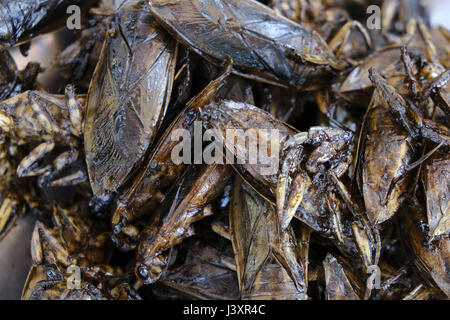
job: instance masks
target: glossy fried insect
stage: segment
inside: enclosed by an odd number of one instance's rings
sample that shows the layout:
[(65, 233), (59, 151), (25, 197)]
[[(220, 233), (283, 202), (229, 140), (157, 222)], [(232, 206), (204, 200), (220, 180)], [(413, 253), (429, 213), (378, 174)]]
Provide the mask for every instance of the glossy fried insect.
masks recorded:
[[(390, 76), (385, 81), (373, 67), (368, 70), (361, 69), (358, 78), (367, 72), (368, 78), (374, 83), (375, 88), (363, 122), (360, 137), (360, 142), (358, 157), (362, 158), (360, 187), (362, 191), (369, 220), (374, 224), (382, 223), (394, 215), (406, 195), (407, 188), (411, 186), (411, 179), (414, 174), (415, 162), (420, 156), (418, 152), (422, 147), (419, 137), (425, 138), (432, 143), (438, 143), (437, 148), (447, 144), (448, 127), (444, 124), (429, 118), (439, 105), (428, 99), (428, 94), (421, 98), (423, 90), (428, 91), (427, 87), (436, 85), (445, 79), (445, 72), (432, 80), (424, 81), (425, 73), (417, 59), (425, 53), (413, 49), (414, 59), (409, 55), (405, 47), (386, 50), (370, 59), (367, 63), (373, 63), (382, 57), (386, 58), (396, 53), (402, 57), (395, 65), (383, 66), (379, 69)], [(351, 75), (340, 89), (349, 92)], [(384, 179), (379, 179), (381, 172), (385, 172)], [(419, 110), (418, 105), (423, 105)], [(384, 157), (379, 156), (384, 153)]]
[(416, 113), (413, 106), (408, 106), (403, 97), (391, 86), (384, 81), (377, 73), (374, 69), (369, 69), (369, 77), (374, 84), (382, 93), (384, 98), (389, 105), (391, 111), (397, 115), (399, 121), (406, 129), (412, 138), (416, 138), (420, 135), (436, 143), (442, 143), (446, 145), (450, 144), (449, 130), (445, 125), (441, 125), (433, 122), (428, 119), (421, 118), (420, 114)]
[(168, 203), (162, 203), (162, 208), (166, 208), (167, 214), (161, 217), (162, 213), (156, 213), (155, 221), (148, 227), (142, 230), (140, 242), (137, 248), (137, 256), (136, 275), (146, 283), (152, 283), (159, 279), (166, 264), (167, 257), (165, 255), (165, 251), (178, 244), (185, 238), (192, 236), (195, 233), (191, 224), (212, 214), (212, 209), (208, 205), (221, 190), (221, 186), (225, 185), (230, 175), (229, 169), (222, 165), (211, 165), (206, 167), (198, 173), (193, 169), (188, 171), (177, 184), (178, 185), (173, 198), (169, 196), (167, 199)]
[(152, 13), (159, 22), (181, 42), (188, 46), (213, 64), (221, 65), (230, 58), (233, 60), (233, 71), (240, 75), (274, 84), (282, 84), (298, 88), (307, 89), (323, 86), (324, 82), (332, 77), (336, 71), (344, 69), (345, 64), (336, 59), (323, 39), (316, 32), (279, 16), (269, 8), (253, 0), (236, 1), (232, 0), (220, 1), (200, 1), (196, 0), (180, 1), (149, 0), (149, 7)]
[[(53, 215), (54, 227), (50, 228), (38, 221), (35, 226), (32, 238), (31, 253), (33, 264), (23, 294), (23, 298), (30, 299), (140, 299), (128, 283), (130, 276), (121, 268), (107, 265), (110, 258), (110, 247), (108, 243), (109, 235), (105, 230), (106, 224), (93, 220), (87, 213), (85, 203), (83, 204), (69, 208), (64, 208), (56, 203), (53, 208)], [(73, 283), (69, 280), (71, 275), (70, 267), (78, 268), (82, 278), (79, 283)]]
[[(341, 176), (346, 170), (350, 154), (346, 157), (338, 152), (350, 146), (346, 143), (352, 138), (352, 134), (339, 129), (314, 127), (307, 132), (296, 133), (294, 129), (272, 117), (267, 113), (251, 105), (229, 101), (224, 101), (218, 104), (210, 104), (202, 110), (201, 117), (207, 128), (214, 128), (219, 134), (219, 145), (225, 147), (228, 158), (228, 153), (237, 158), (235, 166), (242, 176), (264, 196), (272, 201), (276, 202), (278, 214), (282, 228), (286, 228), (301, 204), (304, 195), (309, 192), (308, 187), (310, 180), (307, 172), (313, 175), (321, 171), (321, 167), (328, 162), (332, 163), (329, 171)], [(247, 145), (244, 139), (240, 139), (237, 144), (231, 143), (235, 141), (226, 138), (227, 129), (237, 129), (243, 131), (249, 129), (260, 129), (262, 136), (250, 135), (251, 142)], [(259, 155), (259, 160), (252, 163), (247, 160), (252, 152), (248, 146), (259, 147), (262, 151)], [(303, 153), (303, 146), (309, 144), (318, 147), (306, 157)], [(318, 224), (314, 216), (301, 219), (314, 228)], [(334, 158), (338, 153), (342, 157), (338, 159)], [(269, 144), (271, 152), (267, 152)], [(303, 165), (303, 157), (307, 158)]]
[[(364, 161), (362, 169), (362, 184), (364, 199), (368, 217), (372, 224), (382, 223), (391, 217), (398, 209), (401, 204), (401, 201), (408, 186), (410, 174), (407, 170), (407, 166), (412, 163), (414, 156), (414, 150), (411, 138), (406, 131), (396, 125), (391, 119), (388, 105), (383, 100), (382, 93), (375, 90), (367, 121), (367, 136), (366, 145), (364, 149)], [(385, 172), (385, 179), (378, 179), (382, 172)]]
[(403, 229), (407, 237), (405, 244), (410, 249), (413, 256), (415, 266), (421, 271), (421, 275), (425, 278), (425, 281), (431, 281), (432, 285), (437, 286), (448, 298), (450, 294), (449, 263), (449, 249), (450, 241), (448, 237), (442, 237), (427, 245), (425, 239), (426, 235), (423, 229), (423, 219), (425, 219), (424, 208), (414, 200), (411, 204), (403, 208), (402, 217), (407, 227)]
[[(37, 181), (39, 186), (44, 187), (48, 186), (57, 187), (79, 184), (87, 179), (80, 148), (81, 143), (80, 138), (85, 96), (76, 96), (73, 87), (68, 85), (65, 96), (48, 94), (44, 92), (30, 91), (17, 95), (0, 103), (1, 128), (3, 132), (1, 140), (3, 185), (2, 194), (3, 198), (0, 217), (0, 236), (4, 237), (12, 226), (17, 216), (26, 211), (31, 212), (39, 207), (37, 193), (32, 184), (23, 178), (38, 177)], [(21, 188), (29, 189), (29, 191), (19, 192)], [(54, 154), (57, 149), (59, 154)]]
[(126, 180), (136, 165), (141, 162), (163, 119), (169, 101), (175, 69), (177, 49), (176, 44), (168, 35), (153, 22), (153, 18), (143, 9), (144, 1), (129, 1), (115, 9), (114, 20), (117, 27), (108, 31), (98, 63), (91, 82), (87, 103), (84, 138), (87, 164), (90, 179), (94, 194), (98, 197), (106, 197), (117, 190)]
[(344, 267), (336, 258), (329, 254), (328, 254), (323, 263), (325, 276), (326, 290), (325, 294), (327, 300), (361, 300), (363, 296), (362, 282), (351, 272), (347, 266)]
[(182, 172), (186, 165), (183, 162), (177, 163), (172, 162), (172, 150), (179, 142), (172, 138), (172, 132), (184, 129), (193, 132), (193, 124), (198, 118), (198, 110), (217, 94), (219, 90), (224, 84), (224, 80), (229, 74), (229, 69), (226, 72), (213, 81), (200, 93), (189, 101), (186, 107), (177, 117), (166, 130), (154, 150), (150, 155), (145, 166), (141, 167), (128, 187), (122, 191), (116, 201), (111, 221), (113, 233), (113, 241), (123, 250), (131, 250), (136, 244), (133, 238), (136, 239), (136, 228), (129, 224), (134, 220), (145, 214), (152, 208), (160, 202), (171, 185)]
[(432, 241), (439, 237), (446, 236), (450, 231), (450, 193), (450, 187), (449, 186), (450, 180), (449, 176), (450, 160), (448, 151), (442, 150), (443, 151), (438, 151), (429, 158), (424, 164), (421, 172), (422, 176), (422, 180), (425, 189), (429, 234), (428, 232), (429, 241)]
[(171, 288), (186, 295), (189, 298), (203, 299), (234, 300), (239, 298), (239, 292), (235, 270), (231, 269), (229, 265), (223, 262), (227, 258), (233, 259), (224, 255), (225, 248), (218, 248), (213, 244), (208, 244), (203, 241), (196, 240), (188, 244), (186, 259), (182, 265), (175, 265), (169, 268), (159, 283), (164, 286)]
[(2, 0), (0, 3), (0, 19), (3, 23), (0, 27), (0, 48), (5, 48), (17, 45), (29, 40), (36, 35), (55, 30), (65, 24), (64, 16), (69, 5), (91, 5), (94, 1), (86, 1), (74, 0), (76, 1), (60, 0), (28, 1), (12, 0)]

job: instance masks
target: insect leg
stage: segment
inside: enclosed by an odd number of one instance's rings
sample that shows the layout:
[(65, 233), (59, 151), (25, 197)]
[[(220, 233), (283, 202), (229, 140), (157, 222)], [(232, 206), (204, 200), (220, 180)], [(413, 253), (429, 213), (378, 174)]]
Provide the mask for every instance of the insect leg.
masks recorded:
[(20, 203), (16, 195), (12, 194), (8, 194), (2, 201), (0, 207), (0, 240), (6, 236), (13, 226), (15, 221), (22, 210)]
[(83, 126), (83, 122), (82, 107), (79, 101), (76, 99), (74, 87), (70, 85), (65, 88), (65, 95), (66, 103), (68, 107), (71, 124), (71, 130), (74, 135), (78, 137), (82, 135)]
[[(40, 177), (39, 178), (39, 184), (41, 187), (48, 186), (56, 187), (57, 186), (68, 186), (77, 184), (81, 182), (86, 181), (87, 176), (85, 171), (82, 167), (73, 173), (73, 168), (70, 172), (71, 167), (76, 167), (79, 163), (78, 161), (80, 152), (76, 150), (69, 150), (58, 155), (53, 162), (53, 165), (50, 171)], [(62, 176), (65, 171), (66, 175)]]
[(398, 116), (400, 121), (412, 137), (416, 137), (420, 134), (419, 129), (422, 125), (422, 119), (418, 114), (414, 113), (412, 109), (408, 107), (407, 103), (399, 93), (383, 79), (372, 66), (369, 70), (369, 78), (377, 89), (381, 92), (383, 97), (388, 104), (394, 115)]
[(372, 42), (370, 36), (364, 26), (360, 22), (352, 20), (344, 24), (344, 25), (333, 38), (329, 43), (331, 49), (336, 52), (336, 57), (340, 58), (339, 57), (342, 53), (346, 44), (348, 43), (351, 32), (353, 28), (359, 30), (363, 36), (367, 46), (369, 49), (372, 48)]
[(13, 128), (14, 124), (14, 122), (12, 118), (2, 111), (0, 111), (0, 128), (2, 131), (7, 133), (8, 132)]
[(41, 159), (47, 154), (53, 150), (56, 144), (52, 141), (47, 141), (42, 143), (33, 149), (26, 157), (22, 159), (17, 168), (17, 174), (20, 178), (24, 177), (28, 177), (40, 175), (45, 173), (50, 170), (50, 166), (48, 165), (44, 167), (38, 167), (36, 162)]
[(32, 235), (31, 244), (31, 254), (32, 260), (35, 265), (40, 265), (44, 263), (51, 264), (55, 264), (59, 262), (66, 266), (70, 265), (71, 259), (69, 254), (64, 246), (60, 243), (60, 239), (57, 234), (46, 226), (41, 222), (37, 221), (34, 228)]
[(276, 201), (279, 221), (282, 228), (284, 230), (288, 227), (297, 210), (302, 200), (306, 190), (306, 183), (309, 178), (305, 172), (300, 167), (303, 148), (300, 146), (289, 150), (283, 160), (280, 173), (277, 180)]

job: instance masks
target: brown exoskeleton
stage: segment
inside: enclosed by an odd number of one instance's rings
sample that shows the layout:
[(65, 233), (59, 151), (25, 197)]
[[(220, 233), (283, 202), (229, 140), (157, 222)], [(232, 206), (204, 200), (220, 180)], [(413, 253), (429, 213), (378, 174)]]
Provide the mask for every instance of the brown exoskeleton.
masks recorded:
[(223, 165), (213, 165), (206, 166), (198, 173), (196, 169), (187, 170), (187, 172), (177, 184), (174, 197), (168, 194), (166, 199), (161, 204), (160, 210), (156, 209), (157, 213), (153, 223), (148, 226), (141, 232), (139, 244), (137, 248), (137, 255), (136, 276), (146, 283), (152, 283), (158, 280), (167, 265), (167, 258), (166, 251), (175, 245), (180, 244), (183, 239), (193, 235), (194, 231), (191, 224), (213, 213), (209, 204), (227, 182), (230, 176), (230, 169)]
[(80, 267), (96, 264), (100, 264), (106, 262), (108, 258), (107, 245), (109, 234), (104, 229), (99, 222), (91, 219), (86, 211), (81, 205), (76, 205), (70, 208), (64, 208), (56, 204), (53, 207), (53, 217), (55, 228), (50, 228), (40, 221), (36, 222), (32, 237), (31, 256), (34, 265), (53, 265), (63, 270), (71, 265), (76, 265)]
[[(423, 117), (414, 102), (409, 99), (405, 99), (395, 88), (390, 85), (378, 74), (374, 68), (370, 68), (369, 71), (369, 78), (382, 95), (382, 99), (389, 105), (389, 109), (394, 116), (394, 120), (405, 128), (410, 136), (414, 138), (422, 137), (434, 143), (441, 143), (447, 146), (450, 145), (450, 131), (447, 126), (432, 121)], [(450, 78), (450, 73), (445, 70), (438, 79), (437, 83), (431, 81), (431, 87), (437, 88), (444, 85)], [(426, 88), (423, 90), (432, 90)]]
[[(29, 91), (4, 101), (0, 103), (0, 123), (3, 133), (3, 141), (15, 146), (20, 146), (33, 143), (38, 144), (27, 156), (22, 159), (17, 168), (17, 176), (21, 178), (26, 177), (41, 176), (42, 185), (60, 186), (78, 182), (85, 180), (85, 172), (81, 169), (70, 176), (56, 180), (58, 174), (72, 164), (76, 163), (80, 154), (80, 141), (83, 125), (84, 96), (76, 96), (73, 87), (69, 86), (66, 89), (66, 97), (53, 95), (43, 92)], [(55, 149), (56, 146), (69, 146), (70, 150), (59, 155), (54, 161), (52, 165), (40, 166), (38, 162)]]
[(359, 300), (363, 299), (364, 287), (360, 279), (352, 273), (350, 269), (346, 264), (342, 264), (342, 261), (338, 261), (335, 257), (330, 254), (328, 254), (323, 263), (325, 282), (326, 286), (325, 291), (325, 298), (328, 300)]
[[(416, 59), (412, 60), (405, 47), (397, 52), (402, 58), (402, 63), (396, 68), (402, 68), (397, 72), (390, 72), (387, 81), (372, 67), (368, 70), (369, 78), (374, 84), (375, 89), (362, 126), (356, 160), (361, 157), (363, 160), (359, 169), (361, 173), (359, 181), (369, 219), (373, 225), (381, 223), (393, 216), (400, 206), (412, 177), (413, 162), (417, 157), (417, 152), (420, 147), (420, 138), (424, 138), (429, 142), (438, 144), (437, 148), (443, 145), (448, 145), (449, 137), (448, 128), (443, 124), (428, 118), (438, 105), (434, 103), (430, 105), (427, 100), (429, 96), (426, 92), (431, 91), (430, 87), (437, 88), (445, 83), (446, 73), (424, 83), (422, 74), (426, 71), (421, 68)], [(360, 165), (356, 162), (355, 167)]]
[(411, 138), (406, 131), (396, 125), (390, 118), (389, 106), (384, 102), (380, 92), (375, 91), (369, 110), (367, 122), (367, 136), (364, 149), (362, 169), (362, 190), (368, 217), (373, 225), (381, 223), (389, 219), (398, 210), (408, 185), (411, 174), (407, 171), (407, 167), (413, 160), (415, 154)]
[(239, 289), (234, 264), (231, 266), (223, 262), (224, 258), (233, 259), (226, 254), (230, 253), (226, 249), (232, 245), (229, 245), (225, 248), (216, 245), (216, 243), (211, 244), (205, 241), (195, 240), (188, 244), (187, 252), (185, 261), (180, 265), (170, 267), (166, 272), (160, 281), (161, 284), (187, 295), (189, 298), (204, 299), (222, 299), (226, 300), (230, 299), (234, 300), (239, 298)]
[[(439, 30), (427, 28), (425, 24), (420, 21), (413, 20), (409, 37), (398, 42), (394, 45), (383, 47), (378, 50), (364, 59), (364, 61), (352, 71), (342, 83), (339, 91), (347, 100), (367, 108), (367, 104), (361, 104), (361, 102), (367, 102), (368, 98), (372, 93), (372, 83), (369, 77), (369, 70), (373, 67), (377, 73), (388, 80), (394, 77), (403, 76), (407, 73), (411, 83), (411, 91), (412, 95), (420, 94), (415, 87), (421, 84), (423, 85), (423, 81), (431, 81), (441, 74), (450, 67), (449, 54), (449, 39), (441, 34)], [(445, 87), (437, 87), (429, 86), (428, 94), (441, 95)], [(407, 46), (408, 50), (401, 49), (403, 46)], [(399, 52), (402, 52), (401, 59), (399, 59)], [(429, 97), (422, 95), (425, 99)], [(395, 89), (399, 89), (397, 85)]]
[(401, 211), (401, 221), (404, 225), (401, 229), (404, 236), (404, 243), (406, 247), (410, 249), (414, 259), (414, 265), (421, 273), (425, 281), (433, 286), (437, 286), (447, 297), (450, 297), (450, 272), (449, 268), (450, 264), (450, 240), (448, 236), (441, 237), (430, 243), (426, 241), (427, 235), (427, 231), (424, 227), (426, 226), (424, 220), (426, 216), (425, 209), (418, 202), (415, 198), (409, 204), (404, 206)]
[(249, 186), (243, 183), (238, 176), (235, 180), (230, 209), (230, 220), (231, 238), (235, 256), (241, 299), (263, 299), (304, 300), (308, 299), (307, 292), (307, 269), (302, 263), (300, 245), (297, 241), (292, 228), (288, 226), (284, 231), (280, 227), (275, 208), (271, 203), (261, 197)]
[[(275, 202), (282, 228), (286, 228), (301, 204), (303, 198), (309, 191), (308, 187), (312, 180), (309, 175), (318, 177), (325, 171), (334, 173), (339, 177), (344, 174), (351, 159), (351, 149), (352, 145), (348, 143), (352, 138), (352, 134), (337, 128), (313, 127), (307, 132), (298, 133), (295, 129), (275, 119), (271, 115), (252, 105), (225, 100), (218, 103), (212, 103), (201, 110), (201, 117), (207, 129), (213, 128), (218, 134), (217, 144), (224, 147), (228, 158), (228, 153), (237, 158), (234, 166), (243, 177), (259, 192), (268, 199)], [(304, 218), (300, 212), (300, 219), (317, 230), (320, 217), (314, 217), (318, 212), (308, 212)], [(235, 144), (233, 140), (227, 139), (227, 130), (243, 130), (244, 137)], [(254, 147), (259, 148), (259, 160), (255, 163), (251, 163), (249, 156), (256, 151), (249, 151)], [(252, 130), (257, 134), (251, 134), (244, 130)], [(249, 140), (249, 144), (245, 143), (247, 133)], [(303, 152), (311, 149), (316, 148), (309, 152)], [(270, 145), (270, 154), (267, 149)]]
[[(275, 119), (265, 112), (251, 105), (224, 100), (218, 103), (212, 103), (201, 109), (200, 116), (206, 127), (215, 129), (219, 135), (213, 140), (237, 158), (234, 166), (242, 177), (250, 183), (262, 196), (276, 204), (278, 219), (282, 230), (288, 227), (292, 218), (296, 217), (316, 231), (327, 237), (334, 237), (340, 246), (351, 254), (360, 254), (365, 269), (377, 264), (380, 251), (380, 240), (377, 230), (373, 230), (364, 216), (361, 206), (351, 205), (351, 214), (347, 213), (346, 205), (338, 197), (349, 198), (348, 193), (338, 191), (343, 188), (339, 178), (344, 176), (351, 161), (352, 140), (353, 135), (349, 132), (336, 128), (326, 127), (311, 127), (308, 132), (297, 133), (294, 129)], [(229, 129), (250, 130), (272, 130), (272, 132), (263, 134), (263, 137), (242, 132), (248, 143), (243, 139), (238, 139), (237, 143), (226, 136)], [(262, 169), (267, 169), (266, 155), (255, 147), (265, 150), (269, 145), (268, 141), (277, 141), (281, 146), (280, 151), (274, 144), (270, 145), (271, 156), (276, 155), (271, 164), (279, 162), (279, 166), (274, 172), (264, 173)], [(248, 158), (249, 153), (259, 152), (260, 162), (250, 163)], [(346, 199), (352, 204), (353, 199)]]
[(92, 78), (87, 99), (84, 136), (86, 159), (91, 186), (96, 197), (106, 200), (123, 185), (148, 153), (148, 148), (153, 141), (164, 117), (170, 99), (177, 58), (177, 43), (161, 28), (155, 22), (153, 18), (145, 8), (145, 1), (135, 0), (131, 1), (117, 1), (111, 9), (114, 13), (112, 16), (113, 26), (107, 33), (95, 72)]
[(450, 155), (447, 149), (443, 149), (438, 151), (434, 154), (423, 164), (423, 168), (421, 172), (423, 185), (425, 190), (428, 223), (429, 233), (428, 232), (429, 241), (433, 241), (439, 237), (448, 236), (450, 232)]
[(192, 135), (194, 127), (193, 124), (198, 118), (199, 114), (198, 110), (212, 99), (224, 85), (224, 80), (230, 75), (230, 66), (227, 71), (216, 79), (210, 82), (208, 86), (201, 92), (190, 100), (185, 108), (176, 118), (166, 130), (151, 153), (146, 160), (146, 164), (142, 166), (128, 186), (125, 188), (117, 198), (113, 212), (111, 221), (113, 234), (112, 239), (116, 246), (122, 250), (127, 251), (133, 249), (136, 245), (137, 236), (139, 232), (137, 228), (131, 223), (139, 218), (148, 214), (150, 210), (155, 208), (163, 198), (170, 188), (172, 183), (176, 180), (186, 167), (185, 163), (174, 163), (172, 159), (172, 150), (180, 142), (171, 138), (172, 134), (178, 130), (188, 130)]

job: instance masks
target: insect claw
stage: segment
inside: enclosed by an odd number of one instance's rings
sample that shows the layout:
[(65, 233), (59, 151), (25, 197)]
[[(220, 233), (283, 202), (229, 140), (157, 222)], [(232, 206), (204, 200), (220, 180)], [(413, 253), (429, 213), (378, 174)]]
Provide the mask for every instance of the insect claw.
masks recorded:
[(87, 176), (86, 172), (82, 169), (83, 170), (79, 170), (76, 172), (61, 178), (48, 182), (47, 181), (48, 186), (53, 187), (59, 187), (72, 186), (86, 181), (87, 180)]
[(229, 228), (229, 226), (225, 225), (223, 222), (219, 221), (213, 221), (211, 224), (212, 229), (213, 231), (221, 236), (226, 239), (229, 240), (231, 239), (231, 232)]
[(24, 158), (22, 160), (17, 168), (17, 174), (20, 178), (24, 177), (28, 177), (40, 175), (45, 173), (50, 170), (51, 166), (49, 165), (43, 168), (36, 168), (35, 165), (36, 162), (41, 159), (47, 154), (53, 150), (55, 146), (55, 143), (51, 141), (47, 141), (42, 143), (36, 147)]
[(60, 131), (58, 127), (53, 122), (53, 121), (49, 115), (48, 116), (47, 110), (43, 109), (41, 105), (37, 102), (37, 98), (33, 92), (29, 92), (29, 97), (31, 105), (31, 109), (32, 109), (38, 121), (44, 129), (46, 133), (53, 135), (57, 133)]
[(2, 200), (0, 208), (0, 240), (4, 238), (8, 233), (14, 225), (15, 221), (21, 213), (22, 207), (16, 195), (12, 194), (7, 194)]
[(363, 36), (364, 40), (366, 43), (368, 49), (371, 49), (373, 44), (369, 34), (363, 25), (359, 21), (353, 20), (345, 23), (345, 24), (338, 32), (329, 43), (330, 48), (334, 51), (336, 51), (336, 57), (339, 58), (343, 51), (345, 46), (347, 43), (353, 27), (359, 30)]
[(12, 118), (2, 111), (0, 111), (0, 129), (4, 132), (9, 132), (13, 127), (14, 126), (14, 122)]
[(72, 85), (68, 85), (65, 90), (65, 95), (67, 107), (68, 107), (71, 124), (71, 130), (74, 135), (78, 137), (81, 137), (83, 130), (83, 122), (82, 107), (79, 101), (75, 95), (75, 90)]
[(280, 173), (277, 180), (276, 202), (279, 220), (283, 231), (288, 227), (298, 208), (302, 200), (306, 190), (306, 181), (310, 178), (299, 167), (299, 160), (301, 160), (302, 149), (294, 148), (289, 151), (284, 159)]

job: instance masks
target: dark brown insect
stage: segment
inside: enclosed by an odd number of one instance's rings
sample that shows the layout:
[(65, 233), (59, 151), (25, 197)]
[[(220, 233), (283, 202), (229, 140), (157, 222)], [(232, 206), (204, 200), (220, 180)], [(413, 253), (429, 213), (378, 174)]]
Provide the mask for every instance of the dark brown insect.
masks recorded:
[(161, 29), (153, 23), (153, 18), (143, 9), (144, 1), (128, 1), (125, 5), (115, 8), (114, 20), (117, 27), (108, 32), (89, 90), (84, 133), (86, 157), (91, 184), (94, 193), (98, 198), (106, 197), (117, 190), (127, 179), (137, 164), (141, 162), (159, 127), (166, 111), (171, 92), (177, 54), (176, 43)]
[[(64, 208), (56, 204), (53, 209), (54, 228), (50, 228), (40, 222), (36, 223), (33, 233), (31, 245), (31, 252), (33, 263), (23, 293), (23, 298), (36, 299), (139, 299), (134, 290), (128, 283), (130, 276), (122, 268), (106, 265), (110, 259), (111, 248), (108, 243), (109, 234), (104, 230), (107, 224), (91, 219), (86, 211), (86, 206), (85, 203), (69, 208)], [(78, 284), (69, 282), (71, 265), (79, 269), (84, 278)]]
[[(66, 96), (53, 95), (43, 92), (29, 91), (4, 101), (0, 105), (0, 109), (2, 120), (2, 130), (7, 133), (7, 137), (11, 143), (19, 146), (28, 143), (37, 143), (36, 147), (25, 157), (21, 160), (17, 168), (18, 177), (42, 176), (42, 184), (49, 184), (51, 180), (56, 178), (68, 166), (76, 163), (80, 152), (80, 137), (82, 133), (82, 126), (85, 100), (85, 96), (76, 96), (73, 87), (69, 86), (66, 90)], [(57, 144), (70, 147), (70, 150), (59, 155), (54, 161), (53, 165), (40, 166), (39, 161), (54, 150)], [(86, 180), (85, 168), (79, 168), (79, 172), (64, 180), (54, 181), (54, 185), (65, 185)]]
[(229, 59), (233, 59), (233, 71), (237, 74), (275, 84), (283, 84), (304, 89), (310, 89), (320, 86), (338, 70), (342, 70), (346, 65), (337, 60), (331, 52), (323, 39), (313, 31), (279, 16), (272, 10), (254, 0), (234, 1), (200, 1), (194, 0), (180, 1), (148, 0), (150, 11), (160, 23), (180, 41), (201, 55), (210, 62), (221, 66)]
[(40, 34), (55, 30), (67, 23), (65, 18), (67, 7), (71, 5), (79, 5), (83, 4), (87, 7), (95, 2), (91, 0), (87, 1), (75, 0), (52, 0), (38, 1), (2, 0), (0, 3), (0, 20), (2, 20), (2, 24), (0, 28), (0, 47), (2, 49), (20, 44), (29, 40), (33, 37)]
[[(339, 129), (314, 127), (308, 132), (297, 133), (295, 129), (277, 120), (267, 113), (251, 105), (229, 101), (224, 101), (219, 104), (210, 104), (201, 111), (201, 118), (208, 128), (212, 127), (219, 133), (220, 145), (237, 158), (235, 166), (239, 173), (266, 198), (276, 203), (281, 226), (285, 229), (295, 214), (303, 199), (304, 195), (311, 191), (309, 187), (311, 178), (307, 175), (307, 171), (314, 175), (320, 171), (320, 166), (327, 161), (331, 163), (331, 170), (340, 177), (346, 170), (350, 156), (341, 158), (334, 162), (334, 153), (348, 146), (347, 142), (352, 138), (351, 134)], [(240, 139), (237, 144), (230, 143), (231, 140), (226, 138), (226, 133), (228, 129), (248, 130), (263, 129), (266, 136), (250, 135), (250, 141), (247, 146), (245, 139)], [(277, 144), (282, 146), (261, 157), (259, 162), (251, 163), (247, 160), (252, 152), (248, 146), (257, 146), (265, 152), (270, 148)], [(312, 227), (317, 228), (317, 218), (306, 215), (308, 216), (299, 218)], [(303, 154), (303, 146), (308, 144), (318, 147), (307, 156)], [(306, 158), (304, 162), (305, 169), (302, 169), (303, 156)]]
[[(398, 209), (401, 203), (402, 198), (408, 185), (410, 175), (407, 170), (407, 166), (412, 162), (414, 154), (411, 138), (406, 131), (398, 127), (391, 119), (389, 110), (389, 106), (383, 99), (382, 92), (376, 91), (372, 99), (372, 104), (368, 107), (370, 111), (367, 121), (368, 128), (366, 145), (364, 149), (364, 156), (362, 172), (362, 182), (364, 199), (368, 217), (372, 224), (382, 223), (391, 217)], [(385, 172), (385, 179), (378, 179), (381, 172)]]
[[(17, 95), (0, 103), (0, 120), (3, 133), (1, 140), (2, 157), (1, 164), (4, 179), (2, 181), (2, 203), (0, 215), (0, 237), (4, 237), (13, 225), (18, 216), (26, 211), (30, 212), (40, 207), (37, 194), (32, 184), (19, 178), (25, 178), (38, 177), (38, 184), (42, 187), (46, 186), (59, 187), (79, 184), (87, 180), (87, 175), (83, 163), (84, 159), (80, 151), (83, 112), (85, 96), (76, 96), (73, 89), (70, 85), (66, 91), (66, 95), (52, 95), (44, 92), (30, 91)], [(30, 191), (19, 192), (22, 187)]]
[(359, 300), (363, 298), (363, 286), (361, 282), (344, 263), (343, 265), (334, 257), (332, 255), (328, 254), (326, 258), (323, 262), (325, 276), (326, 290), (325, 294), (327, 300)]
[(128, 224), (145, 213), (159, 203), (169, 188), (169, 187), (183, 171), (185, 164), (181, 163), (176, 164), (172, 160), (172, 150), (179, 142), (172, 139), (171, 136), (174, 130), (184, 129), (189, 130), (192, 134), (194, 121), (198, 119), (198, 113), (196, 110), (208, 102), (218, 91), (223, 84), (223, 79), (230, 73), (228, 72), (211, 82), (201, 93), (189, 101), (188, 105), (178, 116), (168, 128), (147, 160), (147, 164), (139, 170), (130, 185), (122, 193), (117, 200), (115, 206), (112, 218), (113, 237), (113, 241), (124, 250), (129, 250), (134, 247), (137, 234), (135, 227)]

